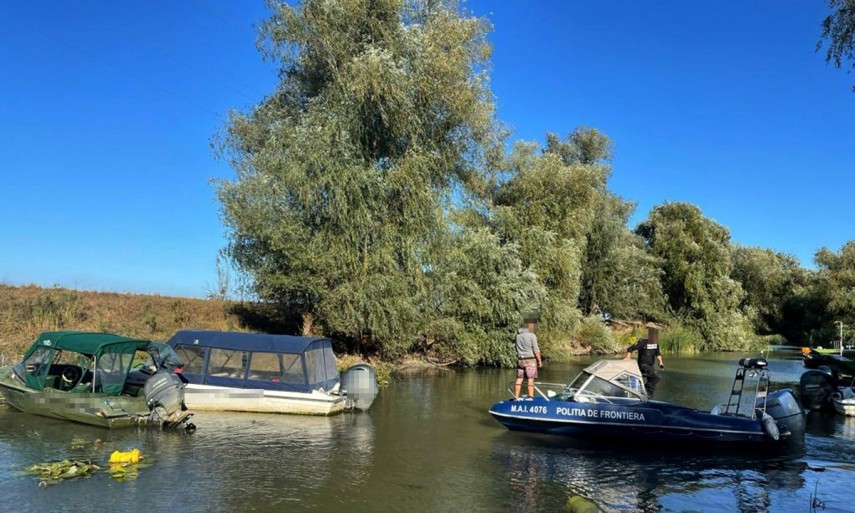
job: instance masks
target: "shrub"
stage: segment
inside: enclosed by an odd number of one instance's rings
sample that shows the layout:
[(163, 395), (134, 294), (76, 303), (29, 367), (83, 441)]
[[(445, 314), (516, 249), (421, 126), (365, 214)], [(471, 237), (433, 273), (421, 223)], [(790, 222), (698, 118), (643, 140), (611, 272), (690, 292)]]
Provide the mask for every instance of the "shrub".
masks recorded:
[(699, 344), (702, 340), (701, 336), (695, 331), (690, 328), (678, 325), (674, 325), (662, 331), (659, 339), (660, 352), (669, 354), (692, 353), (699, 352), (700, 348)]
[(617, 345), (612, 333), (598, 316), (590, 316), (584, 318), (577, 328), (575, 334), (575, 338), (581, 346), (589, 347), (592, 354), (614, 354), (617, 349)]

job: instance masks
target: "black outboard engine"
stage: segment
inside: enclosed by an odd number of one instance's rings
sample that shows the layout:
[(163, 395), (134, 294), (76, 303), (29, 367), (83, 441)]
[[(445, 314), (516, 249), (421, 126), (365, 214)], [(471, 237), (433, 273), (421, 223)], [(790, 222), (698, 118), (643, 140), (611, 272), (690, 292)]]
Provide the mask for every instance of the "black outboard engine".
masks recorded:
[(145, 383), (143, 390), (147, 405), (151, 411), (149, 420), (169, 428), (177, 426), (187, 421), (192, 414), (186, 412), (187, 408), (184, 402), (184, 383), (175, 373), (162, 369), (152, 375)]
[(345, 407), (348, 409), (361, 410), (367, 410), (373, 402), (378, 392), (378, 389), (375, 369), (369, 365), (365, 364), (358, 364), (348, 368), (341, 376), (341, 383), (340, 390), (345, 396), (346, 400)]
[(806, 410), (817, 410), (829, 408), (832, 404), (830, 399), (832, 394), (837, 391), (836, 381), (829, 367), (825, 366), (821, 366), (813, 370), (809, 370), (803, 373), (800, 379), (799, 388), (801, 403)]

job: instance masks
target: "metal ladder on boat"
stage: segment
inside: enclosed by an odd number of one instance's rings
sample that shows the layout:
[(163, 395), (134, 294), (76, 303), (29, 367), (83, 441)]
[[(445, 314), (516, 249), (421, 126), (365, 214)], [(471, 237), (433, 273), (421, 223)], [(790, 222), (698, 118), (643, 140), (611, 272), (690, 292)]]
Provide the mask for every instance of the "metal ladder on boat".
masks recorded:
[[(755, 401), (753, 407), (757, 409), (760, 413), (754, 412), (758, 418), (765, 412), (769, 385), (769, 377), (766, 367), (766, 360), (761, 358), (753, 359), (744, 358), (740, 361), (740, 365), (737, 369), (732, 386), (728, 402), (723, 413), (726, 414), (737, 415), (739, 412), (744, 391), (746, 374), (750, 372), (758, 372), (758, 377), (754, 391)], [(762, 407), (756, 408), (757, 404), (762, 401)]]

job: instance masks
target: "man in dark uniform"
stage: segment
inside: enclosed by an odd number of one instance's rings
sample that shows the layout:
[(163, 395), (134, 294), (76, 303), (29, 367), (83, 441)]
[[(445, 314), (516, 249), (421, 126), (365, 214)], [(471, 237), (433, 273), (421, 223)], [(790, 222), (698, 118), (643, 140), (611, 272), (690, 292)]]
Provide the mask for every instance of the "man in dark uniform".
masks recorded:
[(656, 386), (660, 379), (654, 368), (655, 361), (657, 358), (660, 369), (664, 369), (662, 357), (660, 353), (658, 341), (658, 329), (654, 327), (648, 327), (648, 339), (640, 339), (634, 344), (627, 348), (625, 359), (630, 360), (632, 351), (638, 350), (638, 362), (641, 374), (645, 379), (645, 387), (647, 392), (648, 398), (652, 398), (654, 394)]

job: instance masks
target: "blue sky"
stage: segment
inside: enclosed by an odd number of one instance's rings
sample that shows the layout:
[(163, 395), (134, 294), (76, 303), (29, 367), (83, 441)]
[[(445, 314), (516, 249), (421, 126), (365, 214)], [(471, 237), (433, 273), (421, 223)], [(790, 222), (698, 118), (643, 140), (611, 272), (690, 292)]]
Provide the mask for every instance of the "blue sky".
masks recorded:
[[(734, 242), (788, 252), (810, 267), (814, 251), (824, 246), (836, 251), (855, 236), (855, 94), (850, 90), (855, 77), (825, 64), (822, 54), (814, 51), (826, 7), (822, 0), (682, 2), (475, 0), (466, 7), (494, 23), (492, 83), (500, 117), (513, 131), (513, 138), (542, 141), (546, 130), (565, 135), (578, 125), (597, 127), (616, 142), (611, 189), (639, 205), (632, 226), (663, 201), (688, 201), (700, 206), (705, 215), (728, 227)], [(202, 297), (216, 286), (215, 258), (227, 241), (210, 179), (231, 176), (228, 166), (216, 160), (209, 144), (231, 109), (247, 109), (274, 88), (276, 70), (255, 51), (255, 26), (268, 15), (264, 1), (193, 0), (141, 2), (80, 0), (76, 2), (0, 2), (0, 282)]]

